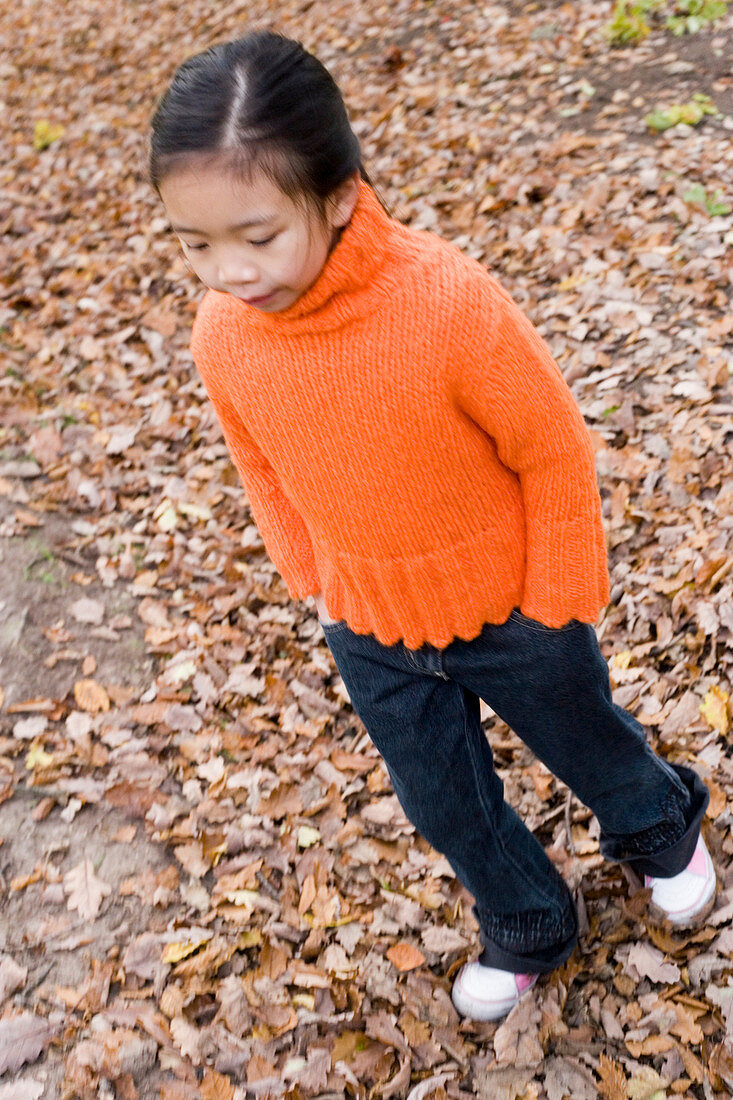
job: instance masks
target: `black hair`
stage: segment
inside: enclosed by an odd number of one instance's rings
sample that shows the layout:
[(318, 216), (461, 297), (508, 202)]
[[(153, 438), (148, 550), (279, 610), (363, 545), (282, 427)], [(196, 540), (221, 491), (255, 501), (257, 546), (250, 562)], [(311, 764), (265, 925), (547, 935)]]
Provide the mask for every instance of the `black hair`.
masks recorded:
[(240, 175), (260, 169), (294, 201), (311, 201), (322, 213), (335, 188), (356, 172), (370, 182), (362, 163), (359, 142), (350, 125), (342, 95), (327, 69), (299, 43), (280, 34), (262, 30), (250, 32), (237, 40), (215, 46), (186, 60), (179, 68), (153, 115), (149, 167), (151, 182), (158, 192), (165, 177), (192, 157), (209, 154)]

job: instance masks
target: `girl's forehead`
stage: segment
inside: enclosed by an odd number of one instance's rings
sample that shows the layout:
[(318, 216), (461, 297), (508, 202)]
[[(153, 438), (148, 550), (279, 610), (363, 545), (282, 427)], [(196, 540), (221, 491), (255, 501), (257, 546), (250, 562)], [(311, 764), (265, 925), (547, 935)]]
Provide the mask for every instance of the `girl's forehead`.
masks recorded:
[(261, 171), (255, 170), (247, 177), (238, 177), (220, 165), (192, 163), (169, 174), (160, 184), (161, 197), (175, 229), (198, 228), (204, 229), (204, 225), (235, 226), (245, 227), (247, 223), (260, 224), (285, 215), (294, 216), (298, 209), (289, 197)]

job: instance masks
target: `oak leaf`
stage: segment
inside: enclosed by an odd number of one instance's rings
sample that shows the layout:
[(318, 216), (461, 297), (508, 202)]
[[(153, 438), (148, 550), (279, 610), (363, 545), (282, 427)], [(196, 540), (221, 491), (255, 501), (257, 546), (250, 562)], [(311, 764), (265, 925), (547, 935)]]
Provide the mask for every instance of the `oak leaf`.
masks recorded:
[(25, 1012), (19, 1015), (0, 1020), (0, 1075), (7, 1072), (14, 1073), (25, 1063), (35, 1061), (41, 1052), (50, 1042), (56, 1029), (46, 1020), (31, 1013)]
[(425, 957), (420, 950), (413, 945), (405, 942), (401, 942), (390, 947), (386, 953), (387, 957), (397, 969), (403, 972), (409, 971), (417, 968), (423, 965), (425, 961)]
[(544, 1055), (542, 1046), (539, 1039), (539, 1027), (541, 1020), (541, 1011), (531, 994), (521, 999), (497, 1030), (494, 1039), (494, 1048), (497, 1060), (500, 1065), (511, 1065), (515, 1067), (528, 1067), (538, 1065), (542, 1062)]
[(103, 898), (111, 893), (111, 886), (96, 875), (93, 863), (89, 859), (85, 859), (64, 875), (63, 885), (65, 893), (68, 895), (67, 904), (68, 909), (77, 909), (84, 919), (93, 920), (99, 911)]
[(81, 710), (90, 713), (107, 712), (110, 708), (110, 699), (105, 689), (96, 681), (92, 679), (81, 679), (74, 684), (74, 695), (77, 703)]
[(627, 1100), (627, 1080), (622, 1065), (606, 1056), (605, 1053), (601, 1053), (599, 1058), (598, 1073), (601, 1079), (598, 1089), (601, 1095), (607, 1100)]

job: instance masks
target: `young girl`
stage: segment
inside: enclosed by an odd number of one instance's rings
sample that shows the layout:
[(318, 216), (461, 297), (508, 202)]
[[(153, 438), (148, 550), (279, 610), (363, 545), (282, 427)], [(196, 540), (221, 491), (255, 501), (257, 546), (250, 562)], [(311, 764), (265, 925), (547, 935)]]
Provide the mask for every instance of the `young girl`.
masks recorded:
[(369, 184), (341, 96), (326, 69), (297, 43), (269, 32), (257, 32), (193, 57), (180, 67), (154, 116), (150, 174), (192, 268), (208, 288), (194, 323), (192, 350), (265, 543), (293, 598), (315, 597), (325, 637), (355, 708), (385, 761), (403, 809), (419, 831), (449, 862), (474, 899), (484, 952), (459, 971), (452, 993), (460, 1014), (492, 1020), (509, 1011), (538, 975), (562, 964), (577, 942), (577, 917), (570, 891), (539, 844), (505, 800), (479, 720), (483, 698), (599, 819), (603, 855), (630, 864), (646, 881), (656, 913), (679, 925), (699, 921), (711, 908), (717, 880), (699, 829), (709, 795), (695, 772), (656, 757), (636, 720), (612, 702), (606, 666), (591, 625), (609, 597), (606, 557), (592, 447), (579, 411), (546, 345), (506, 292), (481, 266), (430, 233), (409, 229), (386, 215)]

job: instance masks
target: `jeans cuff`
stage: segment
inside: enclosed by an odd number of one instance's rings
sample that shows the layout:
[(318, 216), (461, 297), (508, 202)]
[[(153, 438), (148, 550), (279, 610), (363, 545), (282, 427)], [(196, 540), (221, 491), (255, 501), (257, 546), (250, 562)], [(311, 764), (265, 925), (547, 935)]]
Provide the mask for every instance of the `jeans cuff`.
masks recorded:
[[(524, 950), (518, 946), (515, 950), (501, 946), (491, 938), (485, 927), (485, 919), (476, 905), (473, 906), (473, 912), (480, 926), (480, 936), (483, 948), (479, 960), (482, 965), (494, 967), (514, 973), (546, 973), (558, 968), (572, 953), (578, 941), (578, 920), (575, 905), (571, 902), (567, 917), (561, 928), (555, 927), (553, 935), (547, 937), (552, 940), (548, 946), (533, 946)], [(539, 937), (535, 934), (532, 938), (536, 941)]]
[[(646, 853), (638, 854), (638, 837), (603, 836), (600, 841), (600, 851), (606, 859), (627, 863), (639, 876), (672, 877), (681, 872), (690, 862), (696, 846), (703, 817), (709, 801), (709, 792), (702, 780), (693, 770), (685, 766), (667, 762), (681, 780), (689, 794), (689, 807), (685, 816), (684, 832), (671, 843), (662, 843)], [(654, 839), (654, 832), (649, 830), (650, 840)]]

